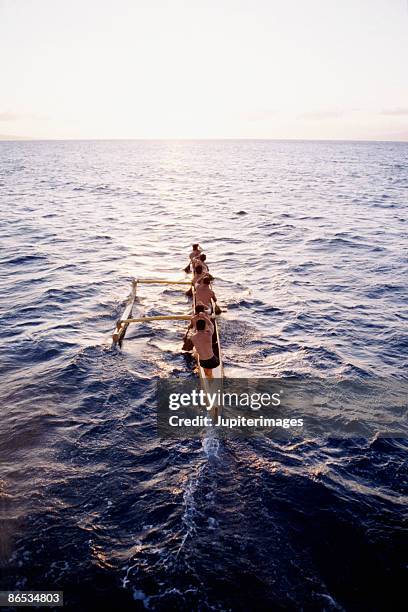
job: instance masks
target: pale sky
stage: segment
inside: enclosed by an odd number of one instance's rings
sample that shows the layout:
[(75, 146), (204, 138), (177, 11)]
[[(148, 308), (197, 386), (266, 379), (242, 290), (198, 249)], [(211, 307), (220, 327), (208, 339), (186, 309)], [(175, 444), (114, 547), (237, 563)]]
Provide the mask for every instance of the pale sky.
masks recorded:
[(0, 135), (39, 138), (267, 138), (408, 140), (408, 1), (402, 0), (0, 0)]

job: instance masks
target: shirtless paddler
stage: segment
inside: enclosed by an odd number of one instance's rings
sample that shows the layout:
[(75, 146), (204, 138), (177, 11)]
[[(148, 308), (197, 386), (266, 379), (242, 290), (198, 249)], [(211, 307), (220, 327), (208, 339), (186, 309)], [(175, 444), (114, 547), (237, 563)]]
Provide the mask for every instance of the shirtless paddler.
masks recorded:
[(219, 358), (214, 354), (212, 340), (213, 333), (204, 319), (198, 319), (196, 323), (196, 332), (191, 337), (194, 346), (198, 353), (200, 365), (204, 370), (206, 377), (213, 378), (213, 369), (219, 366)]

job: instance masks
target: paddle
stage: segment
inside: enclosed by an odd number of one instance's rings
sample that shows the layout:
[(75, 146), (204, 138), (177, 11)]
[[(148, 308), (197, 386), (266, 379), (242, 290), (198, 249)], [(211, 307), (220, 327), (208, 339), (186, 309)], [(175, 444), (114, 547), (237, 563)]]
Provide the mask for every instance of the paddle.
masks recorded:
[(190, 337), (185, 336), (184, 341), (182, 346), (182, 350), (184, 351), (188, 351), (189, 352), (193, 350), (194, 346), (194, 345)]
[(192, 326), (191, 321), (185, 333), (183, 340), (182, 350), (185, 351), (192, 351), (193, 348), (194, 346), (190, 336), (189, 338), (189, 333), (190, 331)]

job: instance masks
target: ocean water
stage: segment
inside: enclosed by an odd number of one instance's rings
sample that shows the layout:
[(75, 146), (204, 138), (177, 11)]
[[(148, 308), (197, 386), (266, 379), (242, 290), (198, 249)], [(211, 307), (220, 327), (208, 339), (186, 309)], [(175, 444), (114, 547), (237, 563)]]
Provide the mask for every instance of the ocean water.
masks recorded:
[[(121, 314), (133, 277), (182, 278), (190, 243), (199, 240), (205, 248), (222, 308), (221, 340), (227, 377), (314, 377), (363, 383), (380, 375), (390, 382), (407, 381), (407, 273), (408, 143), (253, 141), (116, 141), (44, 142), (0, 142), (0, 370), (1, 374), (0, 459), (0, 586), (4, 589), (63, 589), (68, 610), (90, 610), (104, 603), (122, 610), (397, 610), (407, 577), (407, 438), (382, 438), (374, 431), (364, 439), (303, 439), (286, 443), (261, 437), (245, 440), (159, 440), (156, 434), (155, 389), (159, 377), (193, 377), (191, 361), (180, 351), (185, 322), (167, 322), (130, 328), (121, 350), (111, 350), (109, 339), (116, 320)], [(178, 288), (143, 287), (137, 306), (147, 314), (186, 312), (189, 301)]]

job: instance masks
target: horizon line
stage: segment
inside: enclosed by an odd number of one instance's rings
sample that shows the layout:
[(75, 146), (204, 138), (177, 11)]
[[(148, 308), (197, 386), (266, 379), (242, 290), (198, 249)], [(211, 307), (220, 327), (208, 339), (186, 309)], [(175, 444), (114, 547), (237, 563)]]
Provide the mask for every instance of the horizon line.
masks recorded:
[(111, 138), (56, 138), (32, 137), (0, 135), (0, 143), (3, 142), (101, 142), (124, 141), (155, 142), (176, 142), (185, 141), (187, 142), (200, 141), (267, 141), (286, 142), (290, 141), (295, 142), (377, 142), (404, 143), (408, 143), (408, 135), (405, 140), (397, 139), (371, 139), (349, 138), (345, 139), (335, 138), (274, 138), (240, 137), (189, 138), (136, 138), (117, 137)]

